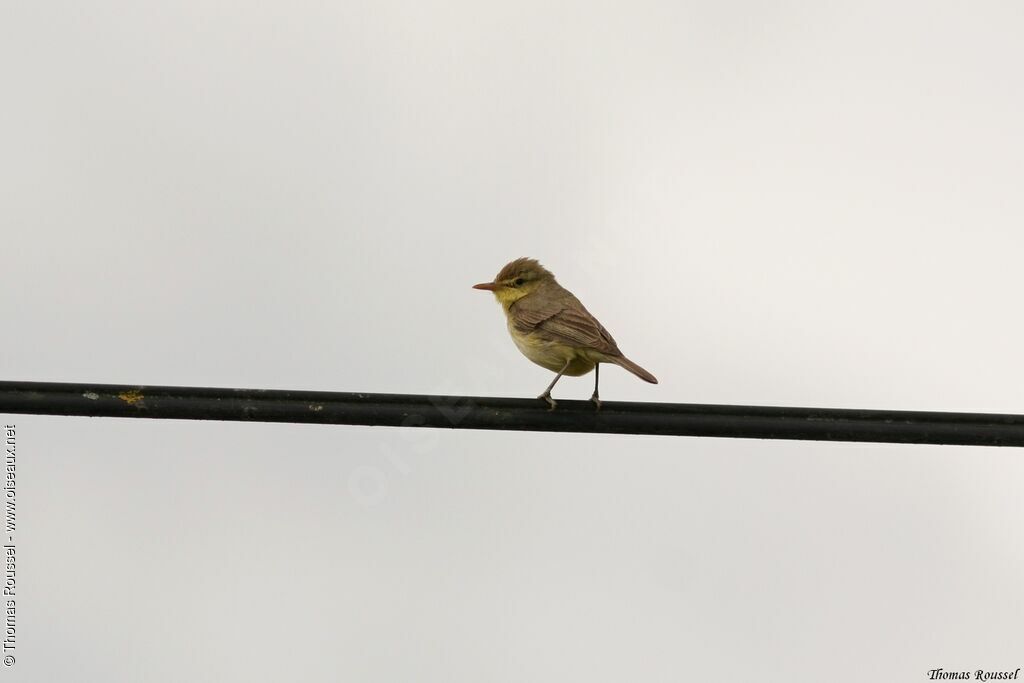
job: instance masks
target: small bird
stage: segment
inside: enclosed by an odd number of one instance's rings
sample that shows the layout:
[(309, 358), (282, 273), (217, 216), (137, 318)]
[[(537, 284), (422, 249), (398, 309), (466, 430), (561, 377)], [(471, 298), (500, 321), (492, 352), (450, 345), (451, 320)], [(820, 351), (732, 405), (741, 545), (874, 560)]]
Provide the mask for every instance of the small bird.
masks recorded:
[(610, 334), (573, 294), (561, 286), (552, 274), (535, 259), (519, 258), (504, 266), (493, 281), (474, 285), (475, 289), (492, 291), (506, 314), (509, 333), (517, 347), (529, 360), (558, 374), (538, 398), (545, 400), (553, 411), (557, 403), (551, 396), (551, 390), (562, 375), (581, 376), (593, 369), (595, 373), (595, 386), (591, 399), (599, 410), (601, 406), (598, 389), (600, 363), (614, 363), (626, 369), (638, 377), (652, 384), (659, 382), (653, 375), (624, 356)]

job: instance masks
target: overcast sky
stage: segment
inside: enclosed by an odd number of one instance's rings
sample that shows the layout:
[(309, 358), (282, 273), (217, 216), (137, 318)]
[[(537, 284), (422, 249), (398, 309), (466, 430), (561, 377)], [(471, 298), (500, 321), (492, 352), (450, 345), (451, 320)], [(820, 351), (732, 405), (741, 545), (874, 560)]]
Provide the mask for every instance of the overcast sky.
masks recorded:
[[(0, 188), (3, 379), (536, 397), (552, 377), (516, 351), (492, 295), (470, 289), (519, 255), (539, 258), (607, 326), (625, 353), (659, 377), (654, 387), (615, 367), (601, 373), (604, 399), (1024, 413), (1021, 302), (1024, 16), (1019, 2), (675, 2), (602, 3), (98, 1), (5, 3), (0, 28)], [(928, 670), (1016, 669), (1023, 661), (1024, 459), (1017, 449), (841, 444), (11, 416), (18, 429), (18, 661), (0, 679), (27, 681), (435, 681), (926, 680)], [(555, 398), (587, 398), (590, 377), (560, 381)]]

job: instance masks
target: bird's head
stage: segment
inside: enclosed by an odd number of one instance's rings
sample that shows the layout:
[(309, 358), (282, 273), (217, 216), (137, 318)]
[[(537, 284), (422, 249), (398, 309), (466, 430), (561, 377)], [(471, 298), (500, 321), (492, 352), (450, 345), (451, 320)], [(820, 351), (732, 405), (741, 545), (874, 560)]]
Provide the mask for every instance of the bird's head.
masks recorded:
[(524, 257), (514, 260), (502, 268), (493, 281), (474, 285), (474, 288), (493, 292), (498, 300), (506, 307), (534, 291), (545, 282), (554, 281), (554, 275), (540, 264), (537, 260)]

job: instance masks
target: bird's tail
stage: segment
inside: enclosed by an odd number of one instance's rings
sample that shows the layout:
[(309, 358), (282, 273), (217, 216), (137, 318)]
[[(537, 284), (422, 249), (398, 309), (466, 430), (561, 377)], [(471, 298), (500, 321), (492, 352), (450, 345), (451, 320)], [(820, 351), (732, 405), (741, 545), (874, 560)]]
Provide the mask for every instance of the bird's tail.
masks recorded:
[(611, 360), (612, 361), (645, 381), (656, 385), (659, 381), (649, 372), (624, 356), (619, 356)]

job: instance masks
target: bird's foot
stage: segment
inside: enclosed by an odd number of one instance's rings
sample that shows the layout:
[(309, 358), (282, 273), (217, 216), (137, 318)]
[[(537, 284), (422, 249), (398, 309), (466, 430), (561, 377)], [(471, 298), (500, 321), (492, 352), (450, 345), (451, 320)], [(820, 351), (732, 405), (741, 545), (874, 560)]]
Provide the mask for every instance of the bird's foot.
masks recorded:
[(601, 400), (599, 398), (596, 392), (590, 397), (590, 401), (594, 403), (596, 407), (596, 411), (600, 411), (602, 404)]
[(549, 411), (553, 411), (557, 404), (555, 400), (550, 396), (550, 393), (544, 393), (537, 398), (547, 402), (549, 406)]

